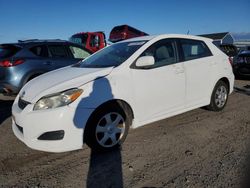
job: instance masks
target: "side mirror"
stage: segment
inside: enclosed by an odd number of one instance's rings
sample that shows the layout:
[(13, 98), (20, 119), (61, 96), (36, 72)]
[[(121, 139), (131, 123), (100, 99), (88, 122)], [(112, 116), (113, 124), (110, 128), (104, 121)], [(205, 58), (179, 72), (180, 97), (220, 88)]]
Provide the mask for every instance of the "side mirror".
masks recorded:
[(137, 59), (136, 64), (137, 67), (145, 67), (154, 65), (155, 61), (154, 57), (152, 56), (142, 56), (144, 57), (139, 57), (141, 58)]

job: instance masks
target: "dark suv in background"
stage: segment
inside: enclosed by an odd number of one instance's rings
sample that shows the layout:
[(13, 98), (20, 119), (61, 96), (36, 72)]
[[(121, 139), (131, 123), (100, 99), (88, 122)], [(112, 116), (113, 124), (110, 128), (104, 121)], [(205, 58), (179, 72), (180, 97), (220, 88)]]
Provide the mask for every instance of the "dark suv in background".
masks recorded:
[(235, 56), (233, 64), (233, 70), (236, 77), (237, 78), (242, 79), (240, 78), (246, 79), (250, 79), (250, 50), (244, 50), (246, 51), (242, 51), (236, 56)]
[(22, 87), (30, 80), (46, 72), (51, 71), (56, 69), (74, 64), (83, 59), (89, 56), (91, 53), (90, 51), (74, 43), (68, 41), (60, 40), (40, 40), (34, 39), (32, 40), (18, 41), (18, 43), (0, 44), (0, 93), (7, 95), (13, 95), (17, 94)]

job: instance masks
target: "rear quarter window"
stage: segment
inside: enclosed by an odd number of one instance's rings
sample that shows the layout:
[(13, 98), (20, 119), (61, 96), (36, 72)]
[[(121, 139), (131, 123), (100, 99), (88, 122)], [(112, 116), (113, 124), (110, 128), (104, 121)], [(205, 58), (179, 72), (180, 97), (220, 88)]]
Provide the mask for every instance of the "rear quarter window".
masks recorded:
[(1, 46), (0, 47), (0, 57), (1, 59), (5, 58), (9, 58), (13, 56), (19, 51), (21, 50), (21, 48), (13, 45), (3, 45)]
[(180, 42), (183, 54), (184, 57), (183, 57), (185, 61), (201, 58), (211, 56), (212, 54), (208, 47), (207, 46), (203, 41), (193, 40), (185, 39), (181, 39)]
[(50, 53), (52, 57), (57, 58), (69, 58), (70, 56), (70, 54), (68, 54), (67, 49), (62, 45), (49, 45), (48, 48)]

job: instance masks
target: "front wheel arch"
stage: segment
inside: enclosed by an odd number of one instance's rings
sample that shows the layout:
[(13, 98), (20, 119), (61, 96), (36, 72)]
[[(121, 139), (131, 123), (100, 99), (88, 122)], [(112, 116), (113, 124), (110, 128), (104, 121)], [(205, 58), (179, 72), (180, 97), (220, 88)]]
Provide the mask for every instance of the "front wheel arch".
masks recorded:
[[(113, 104), (117, 104), (120, 105), (125, 112), (126, 113), (127, 113), (132, 121), (134, 119), (134, 115), (133, 111), (131, 107), (126, 101), (119, 99), (113, 99), (108, 101), (107, 101), (98, 106), (91, 115), (90, 117), (94, 115), (96, 111), (98, 111), (109, 106)], [(89, 118), (87, 122), (88, 125), (88, 122), (90, 118)]]
[[(93, 137), (93, 127), (97, 126), (96, 125), (95, 123), (101, 113), (108, 111), (111, 109), (117, 109), (124, 115), (126, 123), (127, 123), (128, 127), (127, 128), (127, 132), (132, 123), (133, 117), (133, 112), (129, 104), (122, 100), (115, 99), (106, 102), (102, 104), (94, 110), (94, 111), (90, 116), (87, 121), (84, 131), (84, 135), (83, 138), (84, 138), (83, 142), (93, 149), (97, 150), (98, 151), (106, 151), (111, 149), (113, 148), (102, 148), (97, 145)], [(125, 137), (121, 143), (125, 140), (126, 136)]]

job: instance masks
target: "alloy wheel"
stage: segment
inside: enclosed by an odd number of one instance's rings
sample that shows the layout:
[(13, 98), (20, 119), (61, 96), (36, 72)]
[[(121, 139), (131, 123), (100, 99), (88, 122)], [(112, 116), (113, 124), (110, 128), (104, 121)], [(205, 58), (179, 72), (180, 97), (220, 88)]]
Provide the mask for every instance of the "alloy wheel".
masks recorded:
[(111, 147), (119, 143), (123, 136), (125, 131), (125, 123), (124, 119), (121, 114), (114, 112), (110, 112), (102, 117), (98, 123), (95, 133), (97, 141), (100, 145), (107, 148), (107, 147)]

